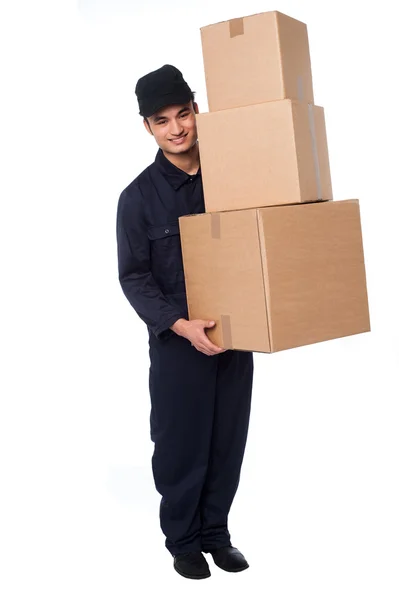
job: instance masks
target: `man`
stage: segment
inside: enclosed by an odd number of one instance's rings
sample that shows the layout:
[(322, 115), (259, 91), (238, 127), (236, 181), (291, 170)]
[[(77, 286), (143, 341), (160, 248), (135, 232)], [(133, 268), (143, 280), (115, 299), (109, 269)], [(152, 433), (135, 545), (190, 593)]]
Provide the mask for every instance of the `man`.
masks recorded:
[(154, 163), (147, 167), (120, 195), (117, 212), (117, 235), (119, 280), (127, 299), (148, 328), (150, 365), (149, 388), (151, 400), (150, 428), (154, 449), (152, 463), (155, 486), (161, 495), (160, 520), (162, 530), (166, 537), (165, 545), (174, 558), (174, 567), (181, 576), (198, 579), (210, 576), (209, 566), (202, 552), (211, 554), (216, 565), (229, 572), (242, 571), (249, 566), (243, 555), (231, 545), (227, 519), (238, 485), (249, 425), (253, 372), (253, 353), (220, 349), (210, 341), (205, 330), (215, 325), (213, 320), (189, 320), (186, 297), (178, 218), (183, 215), (205, 212), (195, 114), (199, 113), (193, 94), (179, 70), (169, 64), (138, 79), (135, 91), (146, 131), (153, 136), (159, 148)]

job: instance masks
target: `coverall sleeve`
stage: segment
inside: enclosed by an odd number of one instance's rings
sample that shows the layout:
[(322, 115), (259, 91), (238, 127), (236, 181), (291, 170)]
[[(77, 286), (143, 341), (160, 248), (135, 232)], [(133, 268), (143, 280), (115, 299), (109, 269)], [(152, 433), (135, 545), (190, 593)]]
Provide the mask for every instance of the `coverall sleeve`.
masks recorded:
[(147, 234), (147, 228), (144, 220), (142, 206), (142, 197), (139, 189), (135, 188), (129, 193), (123, 191), (119, 199), (117, 210), (117, 222), (116, 227), (119, 280), (123, 291), (127, 299), (138, 315), (146, 324), (158, 339), (166, 338), (173, 333), (169, 328), (180, 318), (186, 317), (167, 301), (151, 272), (150, 243)]

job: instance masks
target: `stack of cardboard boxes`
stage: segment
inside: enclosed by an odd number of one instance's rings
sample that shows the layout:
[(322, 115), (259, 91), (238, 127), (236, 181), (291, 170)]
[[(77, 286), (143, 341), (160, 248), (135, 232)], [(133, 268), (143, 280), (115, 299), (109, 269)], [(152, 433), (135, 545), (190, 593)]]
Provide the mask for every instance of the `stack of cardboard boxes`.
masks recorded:
[(310, 56), (306, 24), (277, 12), (268, 12), (203, 27), (201, 33), (209, 112), (197, 116), (198, 134), (206, 213), (179, 218), (189, 314), (190, 319), (211, 319), (216, 321), (215, 329), (207, 330), (209, 338), (222, 348), (263, 352), (272, 352), (369, 331), (370, 326), (360, 218), (358, 200), (333, 201), (324, 113), (323, 108), (314, 105)]

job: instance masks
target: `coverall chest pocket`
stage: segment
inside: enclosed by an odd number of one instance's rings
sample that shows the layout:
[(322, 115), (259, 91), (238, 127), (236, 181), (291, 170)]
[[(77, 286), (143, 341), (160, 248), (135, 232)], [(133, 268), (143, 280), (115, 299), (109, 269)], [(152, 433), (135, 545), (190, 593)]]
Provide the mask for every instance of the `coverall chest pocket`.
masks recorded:
[(148, 236), (151, 246), (151, 269), (154, 277), (159, 283), (166, 293), (180, 293), (184, 288), (184, 276), (181, 246), (180, 233), (178, 222), (174, 222), (159, 226), (151, 226), (148, 230)]

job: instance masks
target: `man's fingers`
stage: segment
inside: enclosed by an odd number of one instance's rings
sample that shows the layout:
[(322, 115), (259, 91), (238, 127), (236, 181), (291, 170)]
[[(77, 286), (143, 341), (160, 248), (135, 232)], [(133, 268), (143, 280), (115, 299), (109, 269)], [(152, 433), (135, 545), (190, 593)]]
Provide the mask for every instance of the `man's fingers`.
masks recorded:
[[(220, 350), (218, 350), (217, 347), (210, 348), (208, 345), (203, 345), (201, 351), (202, 351), (208, 355), (211, 356), (215, 355), (220, 353)], [(215, 348), (217, 349), (213, 349), (214, 348)]]
[(200, 343), (197, 348), (199, 350), (208, 356), (212, 356), (218, 353), (210, 349), (206, 343)]
[(208, 346), (200, 345), (195, 347), (197, 348), (196, 349), (201, 352), (207, 355), (208, 356), (213, 356), (222, 353), (226, 351), (227, 350), (223, 349), (217, 351), (209, 350)]
[(209, 356), (218, 354), (226, 351), (226, 350), (215, 345), (211, 342), (207, 336), (203, 337), (196, 343), (191, 343), (197, 350)]
[(202, 322), (203, 326), (203, 327), (207, 328), (211, 328), (215, 325), (215, 321), (204, 321)]
[(215, 353), (219, 353), (222, 349), (217, 346), (211, 342), (207, 335), (204, 333), (200, 340), (201, 345), (205, 347), (210, 351)]
[(212, 343), (203, 329), (202, 332), (197, 336), (195, 336), (194, 341), (195, 343), (190, 344), (195, 347), (198, 351), (202, 352), (207, 355), (210, 356), (224, 352), (225, 350)]
[(202, 344), (195, 344), (191, 343), (191, 347), (192, 346), (198, 351), (205, 354), (209, 355), (208, 349)]
[(215, 345), (210, 342), (211, 343), (206, 344), (207, 349), (212, 352), (216, 354), (216, 353), (220, 353), (223, 349)]
[(211, 354), (205, 347), (201, 346), (200, 347), (199, 345), (198, 350), (208, 356), (211, 356)]

